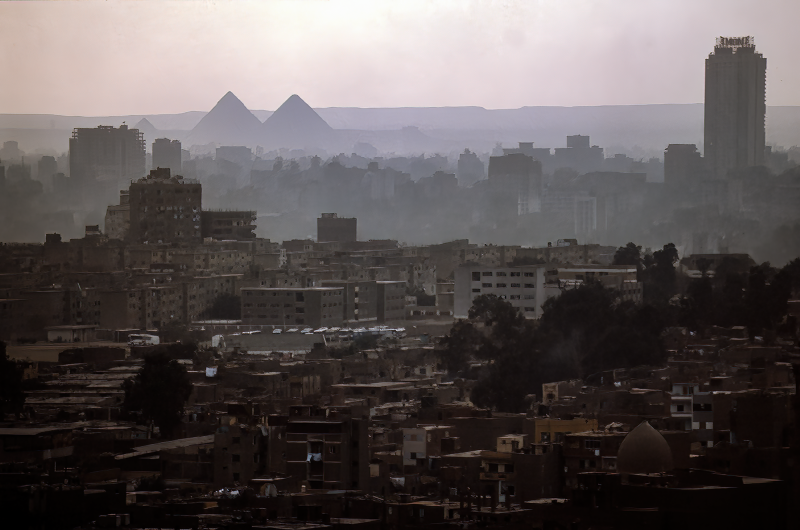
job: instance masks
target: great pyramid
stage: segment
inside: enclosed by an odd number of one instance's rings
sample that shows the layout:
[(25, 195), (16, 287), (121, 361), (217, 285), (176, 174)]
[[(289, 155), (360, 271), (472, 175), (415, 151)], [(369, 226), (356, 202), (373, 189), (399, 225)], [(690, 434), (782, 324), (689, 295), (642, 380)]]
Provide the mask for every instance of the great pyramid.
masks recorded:
[(288, 98), (262, 125), (262, 142), (268, 149), (281, 148), (325, 147), (335, 139), (335, 131), (301, 98), (295, 94)]
[(230, 90), (221, 98), (208, 114), (206, 114), (183, 141), (184, 145), (202, 145), (214, 142), (220, 145), (235, 145), (254, 146), (258, 144), (258, 139), (261, 126), (260, 122)]

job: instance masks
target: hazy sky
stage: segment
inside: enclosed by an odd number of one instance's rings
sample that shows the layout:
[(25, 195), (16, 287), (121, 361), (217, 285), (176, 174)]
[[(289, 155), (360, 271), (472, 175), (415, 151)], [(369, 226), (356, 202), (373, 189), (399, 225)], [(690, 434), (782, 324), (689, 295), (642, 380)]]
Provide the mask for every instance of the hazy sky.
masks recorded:
[(378, 107), (475, 105), (490, 108), (515, 108), (528, 105), (587, 105), (703, 102), (704, 60), (713, 47), (715, 36), (755, 35), (757, 49), (768, 58), (767, 97), (768, 105), (800, 105), (800, 42), (795, 35), (800, 13), (800, 1), (755, 0), (648, 0), (408, 1), (278, 0), (274, 1), (156, 2), (0, 2), (0, 113), (41, 113), (99, 115), (167, 113), (209, 109), (230, 89), (251, 109), (273, 109), (295, 92), (315, 107), (344, 106)]

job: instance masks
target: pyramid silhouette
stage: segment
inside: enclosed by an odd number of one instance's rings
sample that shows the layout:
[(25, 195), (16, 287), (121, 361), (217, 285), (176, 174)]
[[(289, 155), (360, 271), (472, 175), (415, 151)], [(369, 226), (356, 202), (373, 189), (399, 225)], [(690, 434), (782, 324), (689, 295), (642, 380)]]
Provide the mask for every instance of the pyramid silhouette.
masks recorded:
[(155, 139), (158, 134), (158, 131), (147, 118), (142, 118), (133, 128), (137, 129), (144, 134), (145, 141), (151, 142)]
[(192, 130), (183, 142), (187, 145), (200, 145), (214, 142), (220, 145), (238, 145), (253, 146), (258, 143), (258, 137), (261, 126), (260, 122), (230, 90), (216, 104), (200, 121)]
[(262, 140), (267, 148), (289, 148), (322, 147), (330, 143), (335, 134), (333, 129), (301, 98), (295, 94), (288, 98), (262, 125)]

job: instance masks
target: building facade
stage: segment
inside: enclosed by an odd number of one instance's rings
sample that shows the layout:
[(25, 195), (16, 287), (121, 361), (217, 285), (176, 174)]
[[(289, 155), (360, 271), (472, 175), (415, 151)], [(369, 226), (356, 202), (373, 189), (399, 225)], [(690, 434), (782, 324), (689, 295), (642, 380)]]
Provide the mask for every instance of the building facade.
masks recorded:
[(377, 281), (377, 319), (379, 323), (383, 323), (405, 319), (405, 305), (406, 283), (401, 281)]
[(674, 189), (684, 188), (693, 185), (703, 177), (703, 159), (695, 144), (669, 144), (664, 153), (664, 184)]
[(357, 241), (357, 218), (341, 218), (335, 213), (323, 213), (317, 220), (317, 242), (353, 242)]
[(129, 241), (141, 243), (163, 243), (174, 242), (199, 243), (201, 239), (201, 204), (202, 196), (201, 185), (195, 181), (187, 180), (179, 176), (171, 176), (168, 168), (152, 170), (148, 176), (131, 183), (129, 192), (130, 214)]
[(331, 410), (324, 411), (310, 406), (292, 406), (290, 411), (286, 428), (286, 446), (285, 457), (287, 473), (295, 480), (313, 490), (334, 490), (366, 488), (369, 478), (368, 420), (353, 418), (347, 411)]
[(533, 158), (521, 153), (513, 153), (508, 155), (490, 157), (488, 177), (491, 188), (516, 203), (518, 216), (541, 211), (542, 183), (542, 164)]
[(146, 166), (146, 152), (143, 134), (137, 129), (131, 129), (124, 124), (117, 128), (110, 126), (99, 126), (93, 129), (87, 128), (75, 128), (69, 142), (70, 177), (82, 183), (101, 182), (115, 183), (122, 189), (129, 181), (144, 178)]
[(127, 237), (130, 226), (130, 215), (129, 190), (120, 190), (120, 201), (118, 205), (109, 205), (105, 216), (104, 231), (109, 239), (123, 240)]
[(203, 238), (209, 237), (219, 240), (242, 240), (253, 239), (257, 236), (254, 234), (257, 212), (253, 211), (206, 210), (201, 213), (201, 234)]
[(493, 294), (508, 302), (528, 318), (539, 318), (542, 313), (542, 306), (546, 300), (545, 279), (545, 267), (541, 266), (511, 267), (489, 267), (478, 265), (466, 265), (455, 270), (455, 281), (454, 314), (455, 318), (466, 318), (474, 298), (486, 294)]
[(343, 289), (344, 302), (344, 319), (346, 323), (375, 323), (377, 320), (377, 309), (378, 287), (375, 281), (322, 280), (321, 287), (335, 287)]
[(704, 154), (707, 166), (714, 178), (724, 178), (729, 171), (764, 164), (765, 151), (766, 77), (766, 58), (756, 51), (753, 37), (719, 37), (713, 51), (706, 60), (705, 93)]
[(172, 175), (182, 174), (182, 163), (181, 142), (178, 140), (172, 140), (165, 138), (159, 138), (154, 141), (152, 145), (152, 169), (163, 168), (169, 168)]
[(247, 325), (290, 326), (330, 327), (341, 326), (344, 320), (344, 299), (343, 288), (262, 288), (242, 288), (240, 292), (242, 303), (242, 322)]

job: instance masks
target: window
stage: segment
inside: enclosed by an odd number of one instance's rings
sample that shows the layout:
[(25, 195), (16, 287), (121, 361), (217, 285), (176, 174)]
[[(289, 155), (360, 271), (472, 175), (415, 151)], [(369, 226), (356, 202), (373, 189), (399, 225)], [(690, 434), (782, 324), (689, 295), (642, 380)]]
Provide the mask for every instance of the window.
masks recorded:
[(525, 285), (524, 283), (524, 288), (529, 288), (527, 289), (535, 288), (535, 286), (534, 284), (526, 283)]
[(524, 275), (524, 277), (533, 277), (536, 275), (532, 272), (525, 272)]
[(499, 469), (499, 467), (497, 463), (489, 463), (488, 466), (488, 472), (493, 473), (497, 473)]
[(518, 277), (520, 276), (520, 272), (511, 272), (510, 271), (509, 276), (514, 277)]
[(588, 439), (584, 441), (584, 448), (587, 449), (600, 449), (601, 445), (601, 441), (600, 440), (592, 439)]
[(480, 293), (481, 291), (481, 289), (477, 288), (471, 290), (473, 291), (471, 292), (476, 293)]
[(497, 272), (496, 275), (498, 277), (505, 277), (506, 275), (506, 273), (504, 272)]
[(480, 276), (481, 276), (480, 272), (476, 271), (474, 272), (472, 272), (472, 281), (480, 281)]
[(417, 453), (415, 452), (411, 452), (410, 455), (410, 459), (417, 459)]
[(510, 295), (510, 299), (513, 300), (518, 300), (520, 299), (520, 295)]
[(232, 462), (240, 462), (240, 455), (238, 454), (232, 454)]
[(503, 288), (507, 287), (506, 283), (497, 283), (496, 286), (498, 288)]
[(519, 288), (520, 286), (520, 284), (518, 283), (512, 283), (511, 286), (513, 288)]
[(681, 404), (676, 406), (676, 411), (679, 412), (684, 412), (684, 410), (685, 406)]
[(504, 467), (504, 472), (509, 473), (513, 473), (514, 471), (514, 465), (512, 464), (505, 464)]
[(233, 481), (238, 482), (240, 479), (240, 474), (238, 473), (233, 473)]
[(482, 271), (482, 276), (491, 276), (494, 274), (490, 271), (484, 271), (483, 273)]
[(482, 287), (487, 288), (491, 288), (492, 286), (492, 284), (490, 283), (482, 283)]

